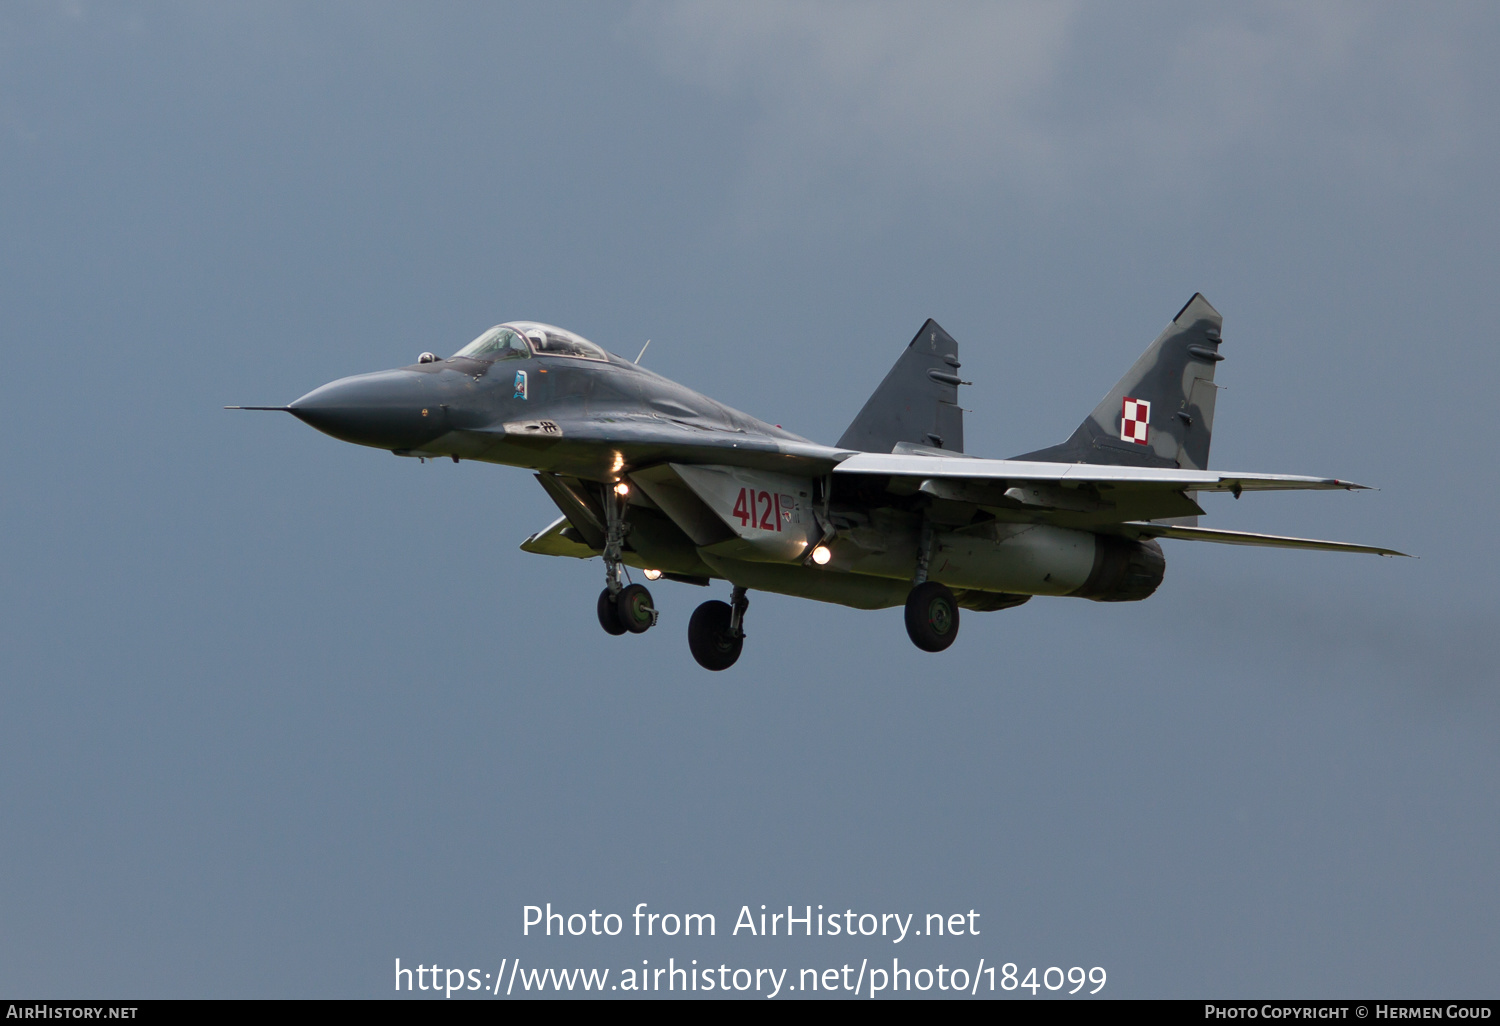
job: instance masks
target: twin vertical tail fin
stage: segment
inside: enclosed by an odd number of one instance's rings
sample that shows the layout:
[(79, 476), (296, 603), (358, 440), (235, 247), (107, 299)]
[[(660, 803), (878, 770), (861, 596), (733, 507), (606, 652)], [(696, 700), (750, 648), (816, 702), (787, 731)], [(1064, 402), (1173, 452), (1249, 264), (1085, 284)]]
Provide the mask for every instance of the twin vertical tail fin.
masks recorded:
[(898, 443), (959, 453), (963, 451), (962, 409), (957, 405), (958, 371), (957, 343), (934, 320), (927, 320), (836, 444), (840, 448), (868, 452), (890, 453)]
[(1213, 380), (1216, 364), (1224, 358), (1220, 353), (1222, 317), (1201, 294), (1196, 293), (1065, 443), (1015, 457), (1020, 460), (1202, 469), (1207, 469), (1216, 392)]

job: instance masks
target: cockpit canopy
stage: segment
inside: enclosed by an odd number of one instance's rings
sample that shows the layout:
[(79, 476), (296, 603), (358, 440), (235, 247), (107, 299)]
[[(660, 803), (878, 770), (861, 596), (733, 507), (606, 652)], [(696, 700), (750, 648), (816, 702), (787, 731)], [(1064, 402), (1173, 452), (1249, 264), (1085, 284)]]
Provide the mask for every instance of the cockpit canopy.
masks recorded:
[(514, 321), (492, 327), (456, 353), (455, 357), (490, 360), (530, 357), (533, 353), (540, 356), (561, 356), (603, 361), (609, 359), (603, 349), (573, 332), (540, 322)]

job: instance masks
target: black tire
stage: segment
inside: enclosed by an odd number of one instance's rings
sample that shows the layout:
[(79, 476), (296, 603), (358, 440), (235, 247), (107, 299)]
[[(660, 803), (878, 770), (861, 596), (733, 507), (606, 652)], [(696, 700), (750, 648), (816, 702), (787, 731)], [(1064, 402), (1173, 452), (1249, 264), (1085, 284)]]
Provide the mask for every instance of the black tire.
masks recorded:
[(626, 627), (620, 620), (614, 598), (607, 587), (600, 593), (597, 604), (597, 614), (601, 626), (608, 634), (617, 636), (626, 633)]
[(727, 603), (715, 600), (703, 603), (695, 610), (690, 619), (688, 630), (689, 647), (695, 660), (706, 669), (713, 671), (723, 670), (733, 665), (742, 653), (743, 635), (735, 636), (730, 633), (731, 607)]
[(917, 647), (927, 652), (939, 652), (950, 646), (956, 637), (959, 629), (959, 608), (951, 590), (939, 582), (927, 581), (912, 589), (905, 604), (905, 624), (910, 638)]
[(622, 589), (616, 597), (615, 602), (616, 614), (624, 629), (634, 633), (643, 633), (656, 623), (656, 613), (649, 590), (642, 584), (631, 584)]

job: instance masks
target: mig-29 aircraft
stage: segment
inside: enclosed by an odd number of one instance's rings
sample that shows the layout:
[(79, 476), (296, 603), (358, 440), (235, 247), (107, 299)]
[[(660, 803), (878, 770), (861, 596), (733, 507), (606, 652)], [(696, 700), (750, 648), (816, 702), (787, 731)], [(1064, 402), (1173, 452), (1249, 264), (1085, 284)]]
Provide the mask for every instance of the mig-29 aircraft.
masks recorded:
[(730, 602), (705, 601), (687, 625), (691, 654), (707, 670), (726, 670), (742, 652), (748, 589), (756, 589), (868, 609), (904, 605), (907, 631), (917, 647), (935, 653), (953, 644), (962, 609), (994, 612), (1037, 596), (1069, 596), (1108, 602), (1145, 600), (1163, 580), (1165, 562), (1158, 538), (1400, 555), (1380, 547), (1196, 527), (1198, 492), (1362, 488), (1343, 479), (1208, 471), (1223, 318), (1200, 294), (1194, 296), (1071, 436), (1060, 444), (1003, 460), (965, 455), (957, 343), (934, 320), (924, 324), (835, 446), (824, 446), (738, 412), (555, 326), (523, 320), (497, 324), (446, 360), (424, 352), (415, 365), (334, 380), (284, 407), (231, 407), (283, 410), (335, 438), (412, 457), (464, 459), (530, 468), (562, 516), (521, 543), (526, 552), (604, 560), (605, 586), (597, 600), (598, 620), (608, 634), (643, 633), (659, 620), (652, 596), (642, 583), (627, 583), (625, 567), (639, 568), (648, 580), (731, 584)]

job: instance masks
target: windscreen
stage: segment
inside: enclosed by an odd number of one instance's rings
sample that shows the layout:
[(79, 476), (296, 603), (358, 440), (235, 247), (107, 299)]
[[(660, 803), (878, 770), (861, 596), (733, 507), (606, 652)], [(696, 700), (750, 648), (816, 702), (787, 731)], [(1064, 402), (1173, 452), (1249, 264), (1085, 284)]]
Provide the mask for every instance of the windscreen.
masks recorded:
[(525, 340), (519, 332), (507, 325), (499, 325), (489, 329), (459, 351), (453, 356), (476, 359), (491, 360), (530, 357), (530, 351)]

